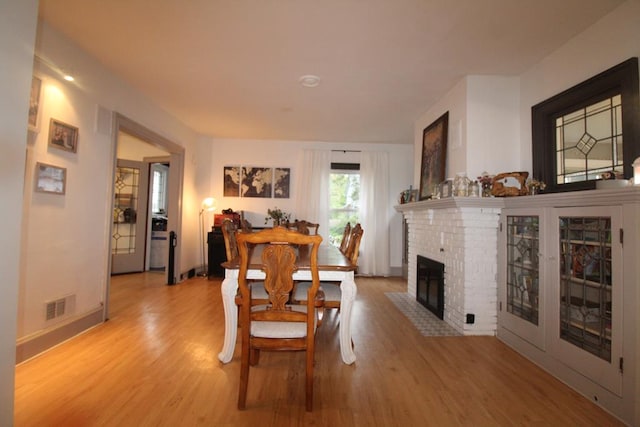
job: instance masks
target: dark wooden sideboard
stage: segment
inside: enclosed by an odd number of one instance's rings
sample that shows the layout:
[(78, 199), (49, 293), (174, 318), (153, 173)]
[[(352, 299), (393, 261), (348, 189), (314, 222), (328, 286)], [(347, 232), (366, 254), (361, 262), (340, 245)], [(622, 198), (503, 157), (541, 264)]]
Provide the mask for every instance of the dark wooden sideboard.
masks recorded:
[(226, 253), (223, 233), (220, 227), (212, 227), (212, 231), (207, 233), (208, 254), (207, 271), (207, 275), (209, 278), (214, 277), (224, 277), (224, 269), (220, 264), (226, 261)]

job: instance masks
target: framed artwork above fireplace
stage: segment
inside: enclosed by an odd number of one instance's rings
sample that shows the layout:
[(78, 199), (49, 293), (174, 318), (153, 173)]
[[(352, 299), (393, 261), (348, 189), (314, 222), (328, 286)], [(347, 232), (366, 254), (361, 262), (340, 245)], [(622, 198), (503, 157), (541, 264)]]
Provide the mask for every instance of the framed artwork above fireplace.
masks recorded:
[(436, 192), (436, 188), (445, 178), (448, 126), (448, 111), (423, 130), (423, 140), (421, 162), (420, 186), (419, 199), (422, 200), (429, 199)]

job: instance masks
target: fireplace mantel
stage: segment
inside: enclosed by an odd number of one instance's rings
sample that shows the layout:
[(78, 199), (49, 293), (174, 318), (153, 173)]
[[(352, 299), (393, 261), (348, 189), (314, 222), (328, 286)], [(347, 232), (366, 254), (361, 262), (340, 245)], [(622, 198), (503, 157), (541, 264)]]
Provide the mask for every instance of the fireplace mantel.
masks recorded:
[(468, 208), (496, 208), (500, 209), (504, 207), (505, 198), (490, 198), (468, 197), (448, 197), (448, 198), (428, 200), (408, 203), (395, 206), (396, 210), (403, 213), (407, 212), (434, 209)]
[(499, 209), (506, 208), (564, 206), (583, 206), (587, 204), (591, 206), (608, 205), (621, 202), (640, 202), (640, 186), (629, 186), (615, 189), (606, 189), (543, 194), (532, 196), (510, 197), (503, 198), (453, 197), (408, 203), (395, 206), (396, 211), (403, 213), (414, 211), (434, 209), (469, 208), (495, 208)]

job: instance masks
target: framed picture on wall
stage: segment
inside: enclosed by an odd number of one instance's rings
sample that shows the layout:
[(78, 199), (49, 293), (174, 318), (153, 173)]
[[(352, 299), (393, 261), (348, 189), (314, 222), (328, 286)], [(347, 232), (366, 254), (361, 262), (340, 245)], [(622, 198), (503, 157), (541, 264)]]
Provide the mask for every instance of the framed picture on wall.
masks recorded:
[(290, 168), (275, 168), (273, 182), (274, 180), (274, 198), (290, 198)]
[(29, 112), (28, 119), (28, 124), (29, 130), (35, 132), (39, 132), (40, 113), (39, 115), (41, 100), (41, 93), (42, 81), (38, 76), (33, 76), (30, 94)]
[(429, 199), (436, 193), (436, 188), (441, 182), (445, 180), (446, 155), (447, 149), (448, 125), (448, 111), (423, 130), (423, 139), (420, 180), (420, 189), (419, 196), (420, 200)]
[(78, 136), (78, 128), (55, 119), (51, 117), (49, 129), (49, 146), (55, 147), (55, 148), (75, 153), (77, 152)]
[(224, 197), (240, 197), (240, 166), (224, 166), (224, 184), (223, 193)]
[(37, 162), (35, 172), (35, 191), (40, 192), (64, 195), (66, 191), (66, 168), (58, 167), (53, 165)]
[(271, 168), (253, 167), (242, 167), (241, 184), (241, 197), (271, 198), (272, 186), (273, 174)]

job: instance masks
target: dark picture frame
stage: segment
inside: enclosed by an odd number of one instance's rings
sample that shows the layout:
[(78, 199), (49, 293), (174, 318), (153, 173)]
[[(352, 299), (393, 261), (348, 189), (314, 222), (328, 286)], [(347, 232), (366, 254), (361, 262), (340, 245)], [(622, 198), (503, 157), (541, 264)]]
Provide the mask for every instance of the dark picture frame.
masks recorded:
[(35, 170), (35, 191), (45, 193), (51, 193), (60, 195), (64, 195), (66, 192), (66, 180), (67, 170), (64, 168), (48, 164), (37, 162)]
[(224, 181), (223, 196), (226, 197), (240, 197), (240, 166), (224, 166), (224, 172), (223, 183)]
[(445, 178), (446, 159), (448, 131), (448, 117), (449, 113), (448, 111), (423, 130), (423, 139), (421, 164), (419, 199), (421, 200), (430, 199), (435, 192), (437, 187)]
[(78, 136), (78, 128), (55, 119), (51, 117), (49, 129), (49, 145), (58, 149), (75, 153), (77, 152)]
[(273, 179), (274, 183), (274, 198), (290, 198), (290, 168), (274, 168), (274, 175)]

